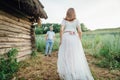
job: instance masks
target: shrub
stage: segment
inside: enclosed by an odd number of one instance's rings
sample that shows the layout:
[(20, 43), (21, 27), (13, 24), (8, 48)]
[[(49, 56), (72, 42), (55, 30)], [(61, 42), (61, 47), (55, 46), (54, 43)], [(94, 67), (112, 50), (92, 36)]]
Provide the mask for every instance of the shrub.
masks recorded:
[(11, 49), (7, 54), (7, 58), (1, 58), (0, 61), (0, 80), (8, 80), (12, 79), (14, 73), (16, 73), (18, 71), (19, 65), (16, 59), (17, 58), (15, 58), (18, 53), (17, 49)]
[(39, 26), (35, 25), (35, 34), (37, 35), (42, 34), (46, 34), (49, 29), (50, 26), (53, 25), (53, 31), (56, 33), (60, 32), (60, 24), (54, 23), (45, 23), (47, 24), (42, 24), (42, 26)]
[(43, 28), (41, 27), (35, 27), (35, 34), (43, 34)]

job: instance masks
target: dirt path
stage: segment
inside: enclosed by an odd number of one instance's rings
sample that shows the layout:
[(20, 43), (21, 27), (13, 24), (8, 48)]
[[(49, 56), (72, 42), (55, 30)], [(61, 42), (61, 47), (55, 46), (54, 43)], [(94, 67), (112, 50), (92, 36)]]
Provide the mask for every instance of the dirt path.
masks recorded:
[[(57, 52), (54, 52), (52, 55), (52, 57), (47, 57), (42, 54), (39, 53), (37, 57), (36, 58), (32, 58), (24, 61), (25, 62), (21, 62), (22, 67), (19, 70), (16, 76), (17, 79), (20, 80), (60, 80), (58, 75), (57, 72), (57, 65), (56, 67), (57, 63), (56, 65), (57, 61)], [(120, 80), (120, 72), (114, 70), (113, 72), (112, 70), (112, 72), (105, 68), (101, 68), (95, 65), (94, 63), (96, 60), (96, 59), (92, 57), (93, 56), (86, 54), (88, 55), (86, 55), (91, 69), (93, 74), (96, 79), (94, 80)]]

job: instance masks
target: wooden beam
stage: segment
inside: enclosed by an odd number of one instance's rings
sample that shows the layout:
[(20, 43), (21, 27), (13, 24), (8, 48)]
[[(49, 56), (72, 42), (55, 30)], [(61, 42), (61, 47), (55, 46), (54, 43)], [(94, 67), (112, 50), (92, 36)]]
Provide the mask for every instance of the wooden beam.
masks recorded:
[(31, 26), (27, 24), (23, 23), (20, 22), (19, 19), (16, 21), (7, 17), (4, 15), (0, 15), (0, 20), (2, 20), (9, 23), (15, 24), (22, 27), (29, 29), (31, 29)]
[(5, 37), (0, 37), (0, 42), (31, 42), (31, 40), (29, 39), (17, 38)]
[(5, 48), (18, 47), (31, 46), (32, 46), (31, 42), (25, 42), (27, 43), (19, 42), (20, 43), (14, 42), (10, 43), (6, 42), (2, 42), (1, 44), (0, 42), (0, 48)]
[(20, 52), (28, 50), (32, 50), (32, 47), (30, 46), (25, 46), (23, 47), (18, 47), (6, 48), (0, 49), (0, 55), (4, 55), (5, 54), (10, 50), (13, 48), (15, 48)]
[(0, 20), (0, 24), (3, 25), (7, 26), (18, 29), (25, 31), (30, 32), (30, 29), (25, 28), (17, 25), (15, 24), (10, 23)]
[(17, 58), (17, 62), (18, 62), (22, 61), (26, 59), (28, 59), (32, 56), (29, 54), (27, 55), (23, 55), (25, 56), (19, 57)]
[(4, 31), (0, 30), (0, 37), (5, 37), (12, 38), (16, 38), (20, 39), (18, 38), (22, 39), (20, 38), (25, 39), (31, 39), (31, 36), (26, 34), (22, 34), (21, 32), (21, 34), (17, 34), (13, 32)]
[(1, 25), (0, 23), (0, 30), (3, 30), (11, 32), (20, 33), (26, 34), (30, 35), (30, 33), (22, 30), (11, 27), (5, 25)]
[(32, 53), (32, 50), (27, 50), (25, 51), (19, 52), (17, 56), (17, 58), (23, 57)]

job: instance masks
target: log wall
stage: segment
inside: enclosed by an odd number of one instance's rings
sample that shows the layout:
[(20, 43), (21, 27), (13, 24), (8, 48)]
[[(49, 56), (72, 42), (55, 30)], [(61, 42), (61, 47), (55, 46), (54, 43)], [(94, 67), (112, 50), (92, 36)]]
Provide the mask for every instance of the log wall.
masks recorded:
[(28, 21), (21, 19), (15, 17), (4, 12), (0, 11), (0, 55), (6, 54), (11, 48), (17, 48), (19, 52), (17, 57), (19, 61), (20, 59), (21, 61), (21, 59), (26, 57), (28, 55), (32, 53), (32, 40), (31, 42), (32, 38), (31, 33), (32, 28), (31, 27), (31, 23)]

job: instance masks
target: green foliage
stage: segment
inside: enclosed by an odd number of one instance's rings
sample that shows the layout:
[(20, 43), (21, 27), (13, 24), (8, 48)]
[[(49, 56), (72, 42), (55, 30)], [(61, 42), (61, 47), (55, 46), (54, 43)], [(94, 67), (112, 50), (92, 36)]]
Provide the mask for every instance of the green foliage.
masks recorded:
[(97, 57), (101, 56), (99, 55), (99, 51), (101, 47), (102, 42), (101, 44), (101, 39), (100, 35), (95, 35), (93, 41), (92, 46), (93, 56), (97, 58)]
[(17, 72), (19, 67), (19, 65), (16, 59), (17, 58), (15, 58), (18, 53), (17, 49), (12, 49), (7, 53), (7, 57), (9, 58), (1, 58), (0, 61), (0, 80), (9, 80), (13, 78), (13, 74)]
[(60, 32), (60, 24), (53, 24), (54, 32), (56, 33)]
[(35, 26), (35, 34), (39, 35), (40, 34), (46, 34), (47, 32), (48, 30), (49, 32), (49, 28), (52, 24), (53, 25), (53, 29), (55, 30), (52, 30), (56, 33), (58, 33), (60, 30), (60, 24), (55, 23), (51, 24), (52, 23), (45, 23), (47, 24), (42, 24), (42, 26), (38, 27), (39, 26)]
[(50, 26), (53, 25), (53, 30), (56, 34), (57, 33), (60, 31), (60, 24), (54, 23), (45, 23), (47, 24), (42, 24), (42, 26), (44, 29), (43, 34), (47, 34), (46, 33), (49, 29)]
[[(109, 35), (109, 33), (101, 34), (102, 33), (98, 34), (96, 31), (97, 35), (95, 34), (90, 33), (90, 34), (83, 33), (82, 43), (85, 50), (85, 51), (88, 50), (89, 50), (88, 53), (93, 53), (92, 54), (93, 56), (99, 59), (98, 63), (97, 64), (101, 67), (105, 67), (111, 69), (120, 69), (120, 34), (116, 32), (116, 34), (114, 31), (114, 34), (111, 34), (111, 31)], [(91, 52), (90, 51), (91, 49)]]
[(39, 52), (43, 52), (44, 54), (45, 46), (46, 42), (44, 36), (40, 35), (36, 35), (36, 43), (37, 51)]
[(113, 69), (120, 68), (120, 36), (119, 35), (115, 36), (111, 35), (105, 35), (107, 36), (103, 36), (102, 39), (102, 46), (98, 49), (100, 49), (99, 52), (99, 53), (102, 58), (101, 62), (98, 64), (102, 65), (101, 64), (105, 67), (110, 68), (108, 69)]
[(8, 57), (11, 58), (15, 58), (18, 53), (18, 50), (13, 48), (13, 49), (10, 50), (7, 54)]
[(91, 40), (92, 36), (84, 35), (83, 34), (82, 40), (82, 44), (85, 50), (86, 49), (91, 49), (92, 47), (93, 40)]
[(60, 39), (58, 38), (56, 38), (54, 42), (53, 49), (53, 51), (57, 51), (59, 49), (59, 45)]
[(87, 27), (84, 25), (84, 23), (79, 24), (81, 25), (81, 29), (83, 33), (84, 32), (88, 31)]
[(41, 27), (35, 27), (35, 34), (43, 34), (43, 28)]

